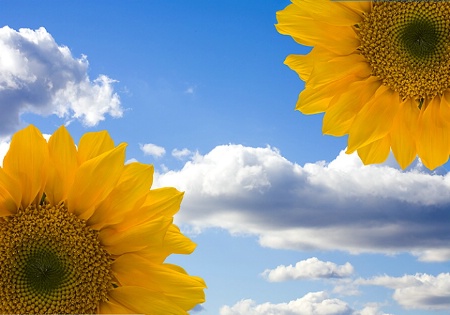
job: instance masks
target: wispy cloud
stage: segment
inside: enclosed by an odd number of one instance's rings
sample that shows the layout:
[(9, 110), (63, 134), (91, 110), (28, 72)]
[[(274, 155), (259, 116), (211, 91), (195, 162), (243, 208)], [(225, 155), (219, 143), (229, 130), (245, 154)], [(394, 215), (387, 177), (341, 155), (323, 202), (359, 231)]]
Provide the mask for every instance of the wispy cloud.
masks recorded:
[(325, 262), (314, 257), (297, 262), (295, 266), (291, 265), (286, 266), (282, 264), (274, 269), (266, 269), (262, 274), (262, 276), (271, 282), (280, 282), (289, 280), (312, 279), (346, 278), (352, 275), (354, 271), (353, 267), (349, 262), (341, 266), (329, 261)]
[(348, 251), (353, 253), (370, 252), (388, 253), (407, 252), (413, 253), (423, 260), (444, 261), (450, 259), (449, 241), (450, 199), (450, 175), (435, 175), (416, 170), (405, 172), (389, 166), (363, 166), (358, 157), (341, 153), (334, 161), (309, 163), (301, 166), (285, 159), (278, 150), (270, 147), (255, 148), (238, 145), (221, 145), (204, 155), (197, 154), (178, 171), (170, 171), (156, 175), (155, 186), (174, 186), (186, 192), (183, 208), (178, 217), (179, 221), (198, 228), (219, 227), (236, 234), (244, 233), (257, 235), (261, 245), (274, 248), (305, 250), (315, 249)]
[(405, 275), (401, 277), (379, 276), (369, 279), (359, 279), (355, 281), (355, 284), (364, 285), (374, 285), (394, 289), (393, 297), (399, 304), (408, 309), (448, 310), (450, 309), (450, 273), (443, 273), (436, 276), (425, 274)]
[(180, 149), (175, 148), (175, 149), (172, 150), (172, 156), (178, 159), (182, 160), (189, 157), (193, 155), (194, 153), (190, 151), (190, 150), (186, 148)]
[(113, 90), (114, 81), (105, 75), (101, 75), (92, 81), (88, 75), (88, 62), (85, 55), (77, 59), (73, 57), (68, 47), (57, 44), (52, 36), (43, 28), (33, 30), (24, 28), (17, 31), (6, 26), (0, 29), (0, 90), (0, 109), (2, 113), (0, 117), (0, 135), (5, 137), (18, 129), (21, 123), (20, 116), (24, 113), (33, 113), (44, 116), (54, 114), (69, 121), (75, 119), (79, 120), (87, 126), (94, 126), (104, 119), (107, 114), (113, 117), (121, 117), (123, 113), (119, 97)]
[(149, 155), (157, 158), (161, 157), (165, 155), (166, 151), (163, 147), (150, 143), (146, 143), (148, 144), (140, 144), (140, 148), (144, 154), (145, 155)]

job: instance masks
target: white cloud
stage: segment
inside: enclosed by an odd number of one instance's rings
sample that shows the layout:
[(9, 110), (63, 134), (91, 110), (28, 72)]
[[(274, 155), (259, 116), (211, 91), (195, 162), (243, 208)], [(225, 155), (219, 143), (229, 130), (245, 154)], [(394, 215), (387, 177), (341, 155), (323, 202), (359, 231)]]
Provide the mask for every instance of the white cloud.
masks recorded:
[(333, 278), (345, 278), (351, 276), (354, 271), (353, 266), (348, 262), (340, 266), (328, 261), (324, 262), (314, 257), (297, 262), (295, 266), (291, 265), (287, 266), (281, 265), (273, 269), (267, 269), (262, 274), (269, 282), (280, 282), (289, 280), (312, 279), (318, 279), (322, 278), (326, 279)]
[(393, 297), (399, 304), (408, 309), (446, 310), (450, 310), (450, 273), (443, 273), (436, 276), (425, 274), (405, 275), (401, 277), (380, 276), (369, 279), (360, 279), (355, 282), (361, 285), (372, 285), (381, 286), (394, 289)]
[(153, 144), (150, 143), (146, 144), (140, 144), (140, 149), (143, 151), (144, 155), (150, 155), (157, 158), (164, 156), (166, 152), (164, 148), (160, 146)]
[(353, 314), (352, 309), (345, 302), (338, 299), (330, 299), (324, 291), (309, 293), (299, 299), (286, 303), (274, 304), (270, 303), (256, 304), (256, 302), (248, 299), (238, 302), (232, 306), (223, 306), (220, 310), (220, 315), (271, 315), (275, 314), (280, 315), (349, 315)]
[(193, 155), (193, 152), (186, 148), (180, 149), (176, 149), (176, 148), (172, 150), (172, 156), (176, 158), (181, 160)]
[(414, 170), (405, 172), (389, 166), (363, 166), (358, 157), (342, 153), (331, 163), (324, 162), (308, 163), (303, 166), (288, 161), (274, 147), (255, 148), (238, 145), (221, 145), (204, 155), (197, 154), (178, 171), (169, 171), (155, 176), (155, 186), (173, 186), (186, 192), (181, 211), (176, 219), (181, 223), (188, 224), (200, 229), (215, 227), (226, 229), (232, 234), (249, 233), (259, 236), (260, 245), (275, 248), (305, 250), (317, 249), (326, 250), (345, 250), (353, 253), (368, 252), (391, 253), (410, 252), (425, 260), (444, 260), (449, 258), (448, 244), (450, 240), (450, 230), (447, 223), (450, 219), (450, 175), (435, 175)]
[(92, 82), (88, 75), (88, 62), (86, 56), (77, 59), (73, 57), (68, 47), (57, 44), (52, 36), (42, 27), (36, 30), (23, 28), (17, 31), (6, 26), (0, 29), (0, 109), (3, 113), (0, 117), (0, 135), (5, 136), (17, 130), (21, 124), (20, 117), (23, 113), (33, 113), (44, 116), (54, 114), (68, 120), (77, 119), (87, 126), (94, 126), (104, 119), (107, 114), (113, 117), (121, 117), (123, 113), (118, 95), (114, 93), (112, 85), (115, 81), (102, 74)]

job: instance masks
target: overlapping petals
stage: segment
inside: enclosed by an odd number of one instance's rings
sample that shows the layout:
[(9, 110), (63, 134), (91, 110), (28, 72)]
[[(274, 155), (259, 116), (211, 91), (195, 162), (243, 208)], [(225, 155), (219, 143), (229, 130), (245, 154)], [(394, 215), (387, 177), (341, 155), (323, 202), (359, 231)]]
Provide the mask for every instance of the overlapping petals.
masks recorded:
[(349, 135), (347, 154), (356, 151), (365, 164), (382, 163), (392, 151), (400, 166), (405, 169), (418, 155), (427, 168), (433, 169), (447, 162), (450, 151), (450, 91), (420, 100), (405, 96), (374, 74), (375, 70), (361, 51), (360, 26), (366, 16), (373, 10), (374, 1), (366, 1), (294, 0), (282, 11), (277, 12), (277, 30), (282, 34), (291, 36), (297, 43), (314, 47), (308, 55), (289, 55), (284, 62), (305, 82), (305, 89), (300, 93), (296, 109), (305, 114), (325, 113), (323, 121), (323, 133), (335, 136)]

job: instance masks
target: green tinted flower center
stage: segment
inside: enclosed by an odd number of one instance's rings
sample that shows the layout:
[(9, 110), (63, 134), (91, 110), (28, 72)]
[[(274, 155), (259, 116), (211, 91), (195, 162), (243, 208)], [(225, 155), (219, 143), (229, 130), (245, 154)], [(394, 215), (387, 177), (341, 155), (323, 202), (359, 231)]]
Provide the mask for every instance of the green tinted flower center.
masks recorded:
[(450, 21), (448, 17), (450, 13), (450, 3), (446, 1), (415, 1), (377, 1), (373, 3), (372, 11), (365, 15), (363, 20), (357, 27), (359, 37), (361, 41), (360, 52), (367, 60), (372, 68), (372, 75), (379, 77), (385, 84), (400, 94), (403, 99), (410, 98), (418, 100), (430, 99), (435, 96), (440, 94), (450, 86)]
[(111, 263), (110, 255), (101, 246), (97, 237), (97, 232), (89, 228), (83, 220), (68, 212), (64, 205), (52, 206), (47, 204), (42, 206), (31, 206), (24, 210), (20, 209), (17, 214), (4, 218), (0, 223), (0, 302), (0, 313), (21, 314), (29, 313), (40, 314), (89, 314), (96, 313), (99, 303), (106, 300), (108, 291), (112, 288)]

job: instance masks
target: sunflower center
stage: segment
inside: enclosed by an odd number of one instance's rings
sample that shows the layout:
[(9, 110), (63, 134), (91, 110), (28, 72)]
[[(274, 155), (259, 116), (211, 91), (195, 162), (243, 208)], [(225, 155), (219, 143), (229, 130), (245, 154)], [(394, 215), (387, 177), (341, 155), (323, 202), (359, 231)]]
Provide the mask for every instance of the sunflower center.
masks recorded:
[(0, 302), (0, 313), (21, 314), (29, 313), (40, 314), (66, 314), (70, 313), (87, 314), (97, 313), (98, 304), (106, 299), (108, 291), (112, 287), (111, 264), (111, 257), (101, 246), (98, 240), (97, 232), (89, 228), (83, 220), (68, 212), (64, 205), (52, 206), (47, 204), (42, 206), (31, 206), (24, 210), (20, 209), (17, 214), (4, 218), (0, 223)]
[(450, 3), (446, 1), (409, 1), (375, 1), (371, 12), (364, 16), (363, 20), (357, 27), (361, 43), (360, 52), (368, 61), (372, 68), (372, 75), (379, 77), (383, 83), (399, 93), (403, 99), (412, 98), (421, 101), (439, 95), (450, 86), (450, 21), (448, 17), (450, 13)]

